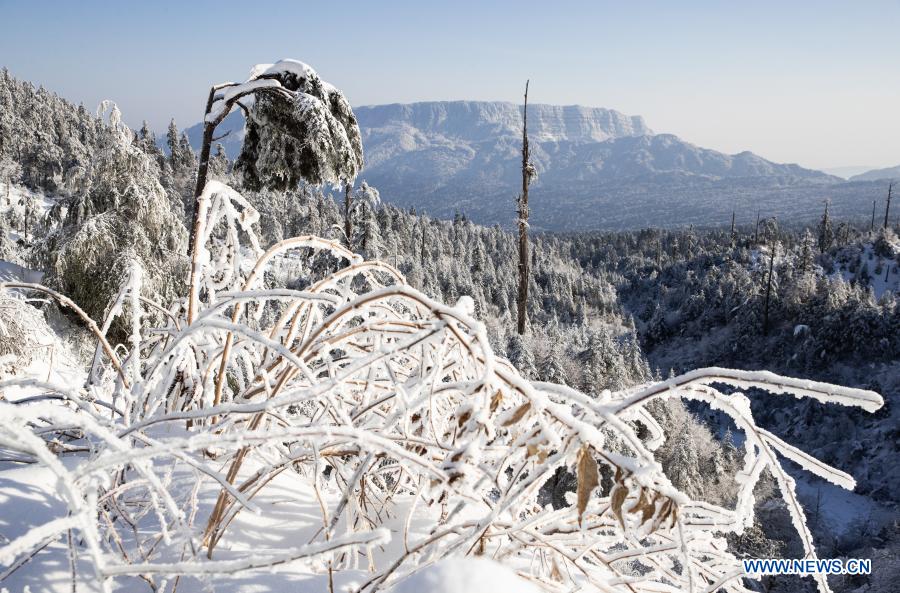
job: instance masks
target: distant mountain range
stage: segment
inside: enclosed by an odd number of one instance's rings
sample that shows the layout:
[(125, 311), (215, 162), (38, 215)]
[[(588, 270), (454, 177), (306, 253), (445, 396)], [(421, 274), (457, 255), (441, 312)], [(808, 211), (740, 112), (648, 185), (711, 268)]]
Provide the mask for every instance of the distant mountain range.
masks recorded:
[[(793, 164), (778, 164), (746, 151), (732, 156), (693, 145), (671, 134), (655, 134), (640, 117), (601, 108), (533, 104), (527, 109), (532, 158), (539, 175), (531, 190), (532, 227), (556, 231), (727, 223), (734, 208), (740, 221), (749, 222), (759, 209), (763, 215), (804, 221), (818, 216), (827, 197), (836, 216), (862, 217), (871, 210), (871, 200), (881, 196), (880, 186), (866, 179), (847, 180)], [(522, 105), (502, 102), (442, 101), (358, 107), (354, 109), (362, 132), (366, 166), (360, 177), (379, 189), (384, 200), (441, 217), (450, 217), (458, 210), (482, 224), (511, 224), (521, 180)], [(233, 112), (222, 124), (216, 134), (233, 131), (221, 141), (232, 158), (239, 152), (243, 133), (242, 115)], [(202, 131), (199, 124), (186, 130), (193, 145), (199, 146)]]
[(848, 179), (853, 176), (867, 172), (875, 167), (869, 166), (857, 166), (843, 166), (823, 168), (821, 170), (828, 174), (837, 176), (843, 179)]
[(875, 169), (854, 176), (849, 179), (852, 181), (864, 181), (887, 180), (895, 180), (900, 179), (900, 165), (894, 167)]

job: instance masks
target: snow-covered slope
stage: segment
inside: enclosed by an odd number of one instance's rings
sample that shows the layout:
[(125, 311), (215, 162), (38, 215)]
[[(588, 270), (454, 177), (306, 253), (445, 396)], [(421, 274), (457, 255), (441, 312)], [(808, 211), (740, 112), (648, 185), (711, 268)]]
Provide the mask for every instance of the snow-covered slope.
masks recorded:
[[(501, 102), (455, 101), (451, 102), (428, 102), (357, 107), (355, 111), (363, 132), (367, 158), (367, 166), (372, 169), (400, 154), (436, 147), (459, 145), (484, 150), (477, 144), (485, 142), (489, 146), (501, 139), (520, 139), (522, 127), (522, 106), (511, 103)], [(649, 135), (653, 133), (639, 116), (627, 116), (617, 111), (600, 108), (576, 106), (529, 105), (529, 137), (533, 143), (598, 142), (624, 137)]]

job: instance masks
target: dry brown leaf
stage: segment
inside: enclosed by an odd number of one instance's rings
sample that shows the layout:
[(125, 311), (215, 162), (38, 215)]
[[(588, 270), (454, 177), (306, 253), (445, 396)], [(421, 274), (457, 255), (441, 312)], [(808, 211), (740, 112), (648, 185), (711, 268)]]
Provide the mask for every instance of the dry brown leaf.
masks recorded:
[(618, 519), (624, 531), (625, 525), (622, 510), (622, 506), (628, 494), (628, 489), (621, 483), (616, 483), (613, 487), (610, 497), (610, 505), (614, 514)]
[(678, 510), (677, 506), (673, 503), (670, 513), (670, 517), (671, 521), (670, 524), (670, 528), (672, 528), (676, 525), (677, 521)]
[(563, 582), (564, 580), (563, 576), (557, 561), (556, 555), (552, 555), (551, 570), (550, 577), (554, 580), (558, 582)]
[(638, 509), (642, 511), (641, 522), (642, 525), (647, 522), (651, 520), (655, 512), (655, 505), (656, 495), (654, 494), (653, 498), (648, 499), (642, 490), (642, 497), (645, 503)]
[(503, 423), (503, 427), (507, 427), (520, 421), (527, 413), (530, 409), (531, 406), (530, 403), (525, 403), (517, 408), (509, 419)]
[(599, 473), (596, 461), (591, 454), (588, 446), (582, 446), (579, 452), (576, 464), (577, 482), (577, 498), (578, 520), (580, 525), (590, 497), (593, 491), (599, 484)]
[(672, 500), (667, 498), (662, 504), (659, 511), (656, 515), (651, 526), (650, 533), (654, 532), (658, 529), (662, 522), (668, 515), (671, 509), (672, 505)]
[(538, 463), (544, 463), (549, 456), (548, 452), (541, 448), (540, 446), (532, 444), (528, 444), (526, 448), (527, 452), (525, 457), (528, 458), (534, 456), (536, 457)]
[(497, 390), (491, 400), (490, 407), (490, 413), (494, 413), (502, 402), (503, 398), (500, 390)]

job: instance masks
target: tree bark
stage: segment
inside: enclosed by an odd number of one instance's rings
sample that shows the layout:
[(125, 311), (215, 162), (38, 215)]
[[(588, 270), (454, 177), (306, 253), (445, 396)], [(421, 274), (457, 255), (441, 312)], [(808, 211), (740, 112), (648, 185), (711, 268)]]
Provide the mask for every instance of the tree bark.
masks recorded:
[(735, 212), (734, 209), (732, 213), (731, 227), (730, 236), (732, 248), (734, 246), (735, 238)]
[(351, 219), (352, 199), (352, 186), (348, 182), (345, 186), (344, 217), (344, 231), (348, 249), (352, 250), (352, 223)]
[(421, 243), (420, 248), (420, 263), (424, 268), (425, 262), (426, 238), (426, 232), (427, 228), (423, 214), (422, 221)]
[(529, 214), (528, 209), (528, 189), (530, 177), (529, 149), (527, 131), (527, 102), (529, 81), (526, 81), (523, 114), (522, 159), (522, 192), (518, 203), (519, 251), (519, 261), (518, 265), (519, 277), (519, 282), (517, 300), (517, 310), (518, 314), (517, 331), (519, 335), (524, 335), (527, 322), (527, 305), (529, 268), (527, 223)]
[(774, 260), (776, 248), (776, 244), (773, 244), (771, 250), (768, 275), (767, 286), (765, 298), (763, 328), (763, 334), (767, 336), (769, 328), (769, 312), (770, 298), (773, 280), (773, 274)]
[(214, 96), (217, 89), (215, 86), (210, 89), (207, 103), (204, 115), (204, 130), (199, 161), (197, 177), (194, 194), (194, 208), (192, 216), (191, 233), (189, 240), (188, 251), (189, 254), (193, 253), (194, 244), (197, 239), (197, 234), (199, 230), (199, 223), (197, 202), (205, 187), (207, 178), (211, 146), (213, 136), (216, 128), (219, 122), (207, 122), (206, 119), (210, 112), (214, 101)]
[(754, 243), (758, 243), (759, 221), (760, 223), (760, 211), (758, 210), (756, 221), (756, 227), (754, 235)]

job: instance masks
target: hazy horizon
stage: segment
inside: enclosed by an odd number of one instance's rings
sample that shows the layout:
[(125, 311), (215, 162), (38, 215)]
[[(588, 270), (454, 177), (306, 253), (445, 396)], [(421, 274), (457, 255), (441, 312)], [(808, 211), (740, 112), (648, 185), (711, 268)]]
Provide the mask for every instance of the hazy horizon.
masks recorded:
[(694, 144), (732, 154), (748, 150), (768, 159), (818, 169), (896, 166), (900, 161), (900, 43), (894, 34), (900, 24), (900, 3), (874, 1), (861, 6), (837, 2), (761, 3), (745, 6), (692, 2), (679, 4), (651, 3), (635, 8), (601, 2), (521, 3), (506, 6), (460, 1), (453, 9), (395, 1), (379, 3), (349, 2), (338, 7), (262, 1), (251, 10), (231, 2), (117, 6), (95, 1), (49, 5), (0, 1), (0, 56), (13, 75), (36, 83), (92, 110), (103, 98), (117, 101), (127, 122), (136, 128), (145, 119), (159, 132), (173, 116), (181, 128), (199, 122), (210, 84), (245, 78), (252, 65), (291, 56), (311, 64), (327, 80), (343, 90), (353, 106), (438, 100), (492, 100), (520, 102), (524, 80), (531, 78), (531, 102), (603, 107), (642, 117), (656, 133), (672, 133)]

